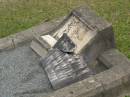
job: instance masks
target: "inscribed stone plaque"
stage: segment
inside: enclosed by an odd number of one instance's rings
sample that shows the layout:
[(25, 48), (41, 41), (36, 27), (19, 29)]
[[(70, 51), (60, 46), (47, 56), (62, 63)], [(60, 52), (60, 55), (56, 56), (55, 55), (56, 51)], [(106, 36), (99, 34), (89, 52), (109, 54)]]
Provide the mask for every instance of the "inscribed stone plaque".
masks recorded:
[(87, 63), (86, 65), (82, 57), (77, 55), (73, 55), (61, 52), (61, 51), (57, 49), (54, 49), (50, 51), (45, 59), (43, 59), (42, 63), (45, 70), (52, 85), (54, 89), (58, 89), (66, 86), (73, 83), (74, 82), (76, 82), (85, 78), (86, 78), (92, 74), (91, 70), (88, 68)]

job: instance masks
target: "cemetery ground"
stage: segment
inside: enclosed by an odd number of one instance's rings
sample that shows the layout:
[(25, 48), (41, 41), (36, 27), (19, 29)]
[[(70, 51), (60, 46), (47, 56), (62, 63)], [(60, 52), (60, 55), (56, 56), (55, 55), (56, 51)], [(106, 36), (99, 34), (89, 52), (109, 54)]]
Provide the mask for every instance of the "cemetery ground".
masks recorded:
[(126, 55), (130, 58), (130, 4), (129, 6), (130, 2), (129, 0), (0, 0), (0, 36), (1, 38), (14, 33), (19, 32), (28, 28), (36, 25), (42, 22), (46, 22), (55, 18), (58, 18), (63, 16), (70, 12), (70, 10), (78, 6), (83, 5), (88, 5), (94, 10), (96, 10), (96, 13), (100, 16), (102, 16), (110, 22), (112, 23), (114, 30), (116, 38), (117, 48)]

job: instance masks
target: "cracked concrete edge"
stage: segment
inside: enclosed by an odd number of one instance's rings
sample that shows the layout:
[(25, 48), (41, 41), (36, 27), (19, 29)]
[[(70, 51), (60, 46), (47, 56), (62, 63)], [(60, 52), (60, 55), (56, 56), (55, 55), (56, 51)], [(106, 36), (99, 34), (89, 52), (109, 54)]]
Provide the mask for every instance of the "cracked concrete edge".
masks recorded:
[[(129, 83), (130, 85), (130, 60), (125, 56), (121, 53), (117, 51), (113, 50), (114, 53), (118, 53), (113, 55), (118, 55), (119, 58), (120, 56), (119, 60), (115, 60), (117, 61), (115, 62), (110, 61), (115, 64), (113, 67), (105, 71), (90, 77), (84, 80), (73, 84), (69, 86), (62, 89), (60, 89), (52, 93), (49, 97), (116, 97), (121, 94), (121, 93), (125, 88), (125, 84)], [(119, 61), (122, 60), (122, 62)], [(113, 61), (115, 61), (114, 59)]]
[(17, 47), (19, 45), (17, 44), (23, 43), (29, 41), (31, 41), (32, 40), (34, 35), (37, 34), (41, 34), (39, 35), (47, 33), (52, 30), (62, 22), (65, 17), (61, 17), (61, 18), (53, 20), (49, 22), (42, 23), (36, 26), (30, 28), (24, 31), (19, 32), (15, 34), (8, 36), (4, 38), (0, 39), (0, 51), (1, 51)]

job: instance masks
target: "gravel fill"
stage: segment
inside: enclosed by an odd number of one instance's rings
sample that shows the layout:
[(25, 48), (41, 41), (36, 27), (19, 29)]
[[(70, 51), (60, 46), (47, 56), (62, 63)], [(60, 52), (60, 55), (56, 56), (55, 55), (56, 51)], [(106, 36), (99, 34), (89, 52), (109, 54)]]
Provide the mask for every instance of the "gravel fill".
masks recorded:
[(14, 49), (8, 51), (4, 51), (0, 53), (0, 97), (38, 97), (42, 96), (43, 97), (45, 96), (52, 91), (51, 86), (47, 77), (43, 69), (40, 65), (40, 58), (33, 52), (29, 46), (30, 46), (30, 42), (29, 44), (25, 44), (18, 47)]

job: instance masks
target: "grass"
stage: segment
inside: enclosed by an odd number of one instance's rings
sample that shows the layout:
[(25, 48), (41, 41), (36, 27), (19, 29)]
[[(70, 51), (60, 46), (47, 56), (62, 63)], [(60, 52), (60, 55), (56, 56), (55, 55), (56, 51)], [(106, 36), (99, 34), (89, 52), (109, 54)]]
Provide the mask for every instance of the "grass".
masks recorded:
[(115, 30), (116, 41), (118, 49), (130, 58), (130, 0), (0, 0), (0, 38), (26, 29), (32, 26), (39, 24), (40, 22), (47, 21), (51, 20), (51, 19), (60, 17), (65, 15), (72, 9), (78, 6), (83, 5), (88, 5), (97, 12), (98, 15), (103, 17), (113, 24), (114, 32)]

